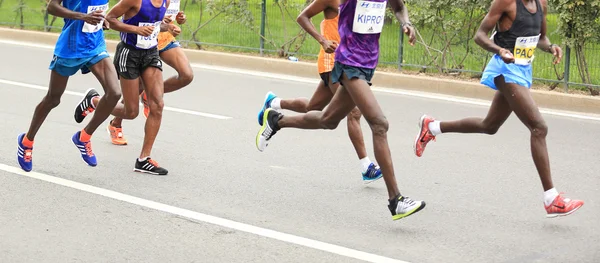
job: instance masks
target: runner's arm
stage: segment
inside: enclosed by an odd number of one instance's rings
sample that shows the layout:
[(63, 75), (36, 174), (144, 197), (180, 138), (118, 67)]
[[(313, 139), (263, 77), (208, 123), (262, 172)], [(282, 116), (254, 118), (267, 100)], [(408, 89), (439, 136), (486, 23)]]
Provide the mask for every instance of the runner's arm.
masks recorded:
[(475, 43), (476, 43), (484, 49), (495, 54), (499, 54), (503, 48), (497, 45), (488, 37), (488, 33), (492, 30), (499, 21), (505, 11), (505, 9), (509, 4), (510, 0), (494, 0), (492, 3), (489, 11), (486, 15), (481, 23), (479, 28), (475, 35), (474, 39)]
[(62, 0), (50, 0), (50, 1), (47, 7), (48, 14), (58, 17), (75, 20), (84, 20), (86, 13), (76, 12), (68, 9), (63, 6), (62, 5)]
[[(168, 22), (164, 21), (166, 20), (164, 18), (163, 21), (160, 26), (160, 32), (164, 32), (168, 31), (169, 27), (169, 23), (171, 23), (171, 19), (167, 18)], [(170, 4), (170, 0), (167, 0), (166, 3), (166, 7), (165, 7), (167, 10)]]
[(390, 0), (390, 6), (395, 16), (400, 23), (402, 28), (403, 32), (409, 36), (409, 43), (413, 46), (416, 40), (415, 31), (410, 21), (407, 8), (403, 0)]
[(311, 21), (311, 18), (318, 14), (322, 12), (328, 7), (332, 7), (332, 0), (315, 0), (300, 13), (296, 20), (299, 25), (316, 40), (322, 45), (326, 40), (315, 28)]
[(126, 33), (139, 34), (140, 27), (126, 24), (119, 20), (118, 18), (123, 16), (130, 10), (136, 6), (140, 2), (137, 0), (121, 0), (106, 14), (106, 19), (109, 23), (111, 29), (121, 32)]
[(552, 45), (548, 37), (547, 36), (547, 24), (546, 20), (547, 10), (547, 1), (545, 0), (540, 0), (543, 10), (544, 18), (542, 19), (541, 32), (540, 38), (537, 47), (548, 53), (552, 53), (551, 47)]

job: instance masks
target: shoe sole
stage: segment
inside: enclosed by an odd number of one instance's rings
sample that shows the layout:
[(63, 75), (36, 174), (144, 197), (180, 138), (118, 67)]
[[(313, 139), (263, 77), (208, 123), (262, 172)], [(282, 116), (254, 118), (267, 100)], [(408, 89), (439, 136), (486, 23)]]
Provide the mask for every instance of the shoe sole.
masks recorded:
[(158, 173), (149, 171), (136, 168), (134, 168), (133, 171), (136, 172), (149, 174), (156, 175), (167, 175), (168, 173), (169, 172), (165, 173)]
[[(78, 109), (80, 104), (87, 98), (87, 96), (91, 90), (96, 90), (93, 88), (88, 88), (90, 89), (86, 90), (84, 97), (77, 103), (76, 109)], [(85, 117), (80, 121), (78, 122), (76, 118), (75, 117), (75, 121), (78, 123), (81, 123), (85, 118)]]
[(422, 203), (422, 205), (418, 208), (412, 212), (406, 215), (399, 217), (393, 217), (393, 219), (394, 221), (402, 219), (410, 216), (417, 213), (418, 212), (424, 209), (426, 205), (426, 203), (425, 201), (421, 201)]
[(379, 180), (382, 178), (383, 178), (383, 173), (380, 177), (373, 179), (365, 180), (363, 179), (364, 184), (369, 184)]
[(580, 209), (583, 205), (582, 203), (582, 205), (572, 210), (567, 213), (559, 214), (548, 214), (547, 213), (546, 218), (551, 218), (562, 217), (570, 215)]
[[(266, 105), (270, 96), (275, 94), (271, 92), (268, 92), (265, 96), (265, 98), (262, 105), (258, 115), (258, 124), (262, 126), (264, 122), (264, 114), (266, 110), (267, 110)], [(263, 123), (261, 123), (261, 120), (263, 120)], [(261, 112), (262, 114), (263, 116), (261, 116)]]
[[(79, 152), (79, 156), (81, 161), (82, 161), (87, 165), (92, 167), (96, 167), (97, 166), (97, 162), (96, 164), (90, 164), (86, 162), (83, 158), (81, 154), (81, 152)], [(71, 142), (75, 145), (78, 150), (79, 150), (79, 148), (75, 142), (74, 140), (73, 142), (73, 138), (71, 138)]]
[(117, 144), (112, 141), (112, 136), (110, 131), (110, 127), (108, 126), (107, 125), (106, 129), (108, 133), (109, 137), (110, 139), (111, 137), (111, 142), (113, 145), (122, 146), (127, 145), (127, 142), (126, 142), (123, 144)]
[(259, 151), (263, 152), (266, 147), (268, 146), (268, 142), (266, 143), (264, 148), (261, 150), (259, 146), (260, 142), (260, 139), (262, 134), (265, 130), (268, 123), (267, 121), (268, 113), (271, 109), (266, 109), (263, 115), (263, 124), (256, 137), (256, 146)]
[(420, 156), (418, 155), (417, 150), (417, 145), (421, 136), (423, 129), (423, 124), (424, 120), (427, 116), (425, 113), (424, 116), (423, 114), (419, 120), (418, 127), (419, 127), (419, 131), (416, 137), (415, 141), (413, 145), (413, 149), (415, 154), (417, 157), (421, 157), (422, 155)]

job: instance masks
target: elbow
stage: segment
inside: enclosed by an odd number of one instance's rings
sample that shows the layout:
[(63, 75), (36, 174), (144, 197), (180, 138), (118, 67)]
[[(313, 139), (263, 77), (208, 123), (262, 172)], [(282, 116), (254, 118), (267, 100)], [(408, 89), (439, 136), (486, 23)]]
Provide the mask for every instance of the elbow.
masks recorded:
[(301, 13), (296, 19), (296, 21), (298, 24), (302, 24), (303, 19), (304, 21), (304, 17)]
[(56, 16), (55, 9), (56, 11), (56, 8), (54, 2), (50, 2), (50, 3), (47, 7), (47, 13), (51, 15)]

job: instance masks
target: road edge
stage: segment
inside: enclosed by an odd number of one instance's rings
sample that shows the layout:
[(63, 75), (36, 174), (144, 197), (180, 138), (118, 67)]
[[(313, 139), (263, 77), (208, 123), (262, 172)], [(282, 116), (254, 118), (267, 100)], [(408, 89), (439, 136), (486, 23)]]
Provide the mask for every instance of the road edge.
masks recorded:
[[(184, 51), (191, 63), (198, 63), (208, 65), (266, 72), (310, 78), (317, 78), (318, 76), (315, 63), (301, 62), (294, 62), (286, 60), (220, 52), (184, 49)], [(374, 86), (433, 93), (476, 99), (491, 100), (494, 94), (493, 90), (478, 83), (429, 77), (408, 75), (400, 73), (376, 72), (373, 78)], [(600, 98), (592, 96), (569, 94), (547, 91), (532, 90), (531, 94), (538, 105), (543, 108), (576, 112), (600, 114)], [(58, 37), (58, 33), (53, 33), (5, 28), (0, 28), (0, 37), (8, 40), (39, 43), (50, 45), (54, 45)], [(107, 48), (115, 51), (118, 41), (107, 40)]]

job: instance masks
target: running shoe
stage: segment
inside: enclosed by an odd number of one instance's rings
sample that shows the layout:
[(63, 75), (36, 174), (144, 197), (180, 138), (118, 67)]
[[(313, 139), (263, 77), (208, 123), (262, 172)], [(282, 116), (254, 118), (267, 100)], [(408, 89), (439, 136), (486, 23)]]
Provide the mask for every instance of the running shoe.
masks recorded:
[(26, 133), (23, 133), (18, 136), (18, 147), (17, 156), (18, 162), (20, 166), (24, 171), (28, 172), (32, 170), (32, 152), (33, 148), (29, 148), (23, 145), (22, 141), (23, 141), (25, 134)]
[(271, 101), (277, 97), (273, 92), (268, 92), (265, 97), (262, 107), (258, 114), (258, 121), (259, 125), (263, 126), (263, 117), (266, 110), (271, 107)]
[(398, 195), (397, 197), (390, 201), (388, 207), (392, 215), (392, 220), (398, 220), (409, 216), (422, 210), (427, 204), (423, 201), (416, 201), (409, 198), (409, 197)]
[(95, 89), (91, 88), (86, 91), (86, 94), (78, 104), (75, 110), (74, 118), (77, 123), (81, 123), (85, 118), (85, 117), (91, 113), (96, 109), (92, 105), (92, 100), (94, 97), (98, 97), (100, 96)]
[(262, 126), (258, 133), (256, 137), (256, 145), (259, 151), (263, 151), (268, 146), (269, 142), (279, 129), (277, 123), (283, 116), (282, 114), (273, 109), (267, 108), (263, 116)]
[(554, 200), (550, 205), (545, 207), (547, 214), (547, 218), (552, 218), (560, 216), (565, 216), (569, 215), (573, 213), (583, 206), (584, 201), (580, 200), (575, 200), (568, 198), (563, 197), (562, 191)]
[(415, 153), (418, 157), (422, 156), (426, 146), (431, 140), (435, 141), (436, 139), (434, 135), (431, 132), (429, 128), (429, 123), (433, 122), (435, 119), (429, 116), (423, 115), (420, 119), (418, 126), (419, 126), (419, 132), (415, 140), (414, 149)]
[(373, 163), (371, 163), (367, 170), (363, 174), (362, 172), (363, 182), (366, 184), (373, 182), (379, 179), (383, 176), (379, 166)]
[(96, 156), (94, 154), (92, 150), (92, 146), (91, 141), (86, 142), (82, 142), (80, 139), (81, 131), (77, 131), (72, 137), (72, 141), (78, 149), (84, 162), (88, 164), (90, 166), (96, 166), (97, 164)]
[(150, 158), (151, 157), (149, 157), (144, 160), (140, 162), (138, 158), (136, 161), (134, 171), (137, 172), (146, 173), (156, 175), (167, 175), (168, 171), (164, 168), (160, 167), (158, 163)]
[(142, 103), (143, 107), (143, 113), (146, 118), (148, 118), (149, 113), (150, 109), (148, 104), (147, 97), (145, 91), (143, 91), (140, 95), (140, 102)]
[(117, 145), (127, 145), (127, 141), (124, 137), (123, 135), (122, 128), (118, 128), (114, 126), (113, 126), (111, 122), (110, 121), (108, 127), (107, 125), (107, 130), (111, 139), (112, 144)]

